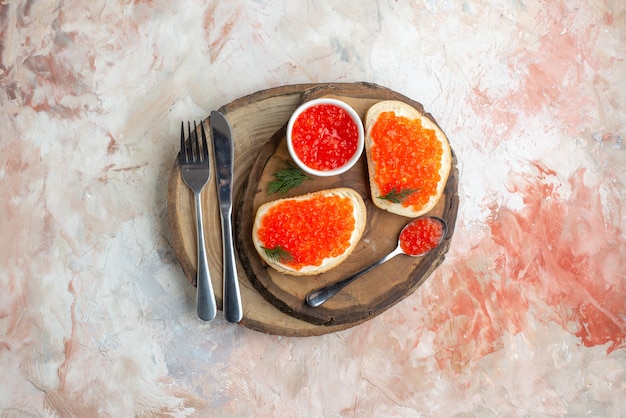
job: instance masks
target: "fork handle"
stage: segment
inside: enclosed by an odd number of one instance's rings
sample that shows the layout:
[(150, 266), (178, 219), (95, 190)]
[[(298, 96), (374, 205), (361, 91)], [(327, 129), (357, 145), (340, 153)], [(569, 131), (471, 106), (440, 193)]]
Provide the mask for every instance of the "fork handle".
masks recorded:
[(217, 309), (209, 272), (205, 241), (203, 232), (202, 209), (200, 193), (195, 193), (195, 200), (196, 222), (198, 259), (197, 274), (197, 292), (196, 299), (197, 313), (199, 318), (205, 321), (212, 320), (216, 315)]
[(223, 253), (223, 307), (225, 318), (228, 322), (235, 323), (239, 322), (243, 316), (243, 311), (239, 286), (234, 247), (232, 227), (232, 210), (224, 209), (221, 210)]

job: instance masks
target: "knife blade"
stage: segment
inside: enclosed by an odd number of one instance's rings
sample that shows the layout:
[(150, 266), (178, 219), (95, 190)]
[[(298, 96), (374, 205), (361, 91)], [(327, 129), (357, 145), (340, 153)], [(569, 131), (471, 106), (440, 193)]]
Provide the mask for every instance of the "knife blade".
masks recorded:
[(235, 258), (232, 222), (232, 209), (234, 157), (234, 147), (230, 127), (224, 116), (219, 111), (212, 111), (209, 117), (211, 129), (215, 163), (217, 192), (222, 230), (223, 256), (223, 309), (226, 320), (233, 323), (239, 322), (243, 316), (243, 312)]

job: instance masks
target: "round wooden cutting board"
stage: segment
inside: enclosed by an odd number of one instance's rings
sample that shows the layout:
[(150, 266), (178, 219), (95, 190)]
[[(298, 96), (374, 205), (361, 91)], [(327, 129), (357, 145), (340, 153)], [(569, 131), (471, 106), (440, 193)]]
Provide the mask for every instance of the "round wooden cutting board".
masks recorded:
[[(398, 256), (354, 282), (321, 307), (311, 309), (303, 300), (309, 291), (344, 277), (381, 257), (396, 246), (399, 230), (409, 219), (390, 214), (374, 207), (369, 196), (365, 152), (357, 166), (344, 175), (328, 178), (315, 178), (284, 195), (267, 195), (267, 187), (275, 172), (289, 160), (284, 141), (284, 126), (299, 103), (318, 97), (328, 96), (349, 102), (363, 118), (368, 107), (381, 100), (402, 100), (424, 112), (420, 104), (386, 88), (366, 83), (286, 85), (241, 98), (219, 109), (230, 123), (235, 145), (235, 226), (238, 261), (238, 271), (244, 309), (243, 325), (256, 331), (289, 336), (308, 336), (325, 334), (349, 328), (376, 316), (412, 293), (443, 260), (454, 230), (458, 205), (456, 160), (453, 154), (453, 167), (443, 197), (431, 213), (442, 217), (448, 221), (448, 234), (438, 250), (421, 259)], [(337, 186), (352, 187), (364, 197), (368, 211), (368, 224), (359, 245), (347, 260), (335, 269), (317, 276), (297, 277), (282, 275), (265, 265), (254, 249), (251, 239), (252, 222), (258, 206), (267, 201)], [(168, 190), (168, 214), (173, 246), (188, 280), (195, 285), (196, 246), (193, 195), (182, 181), (177, 161), (170, 175)], [(221, 234), (213, 174), (203, 193), (205, 231), (212, 283), (220, 310), (222, 297)], [(203, 122), (208, 128), (208, 119)]]

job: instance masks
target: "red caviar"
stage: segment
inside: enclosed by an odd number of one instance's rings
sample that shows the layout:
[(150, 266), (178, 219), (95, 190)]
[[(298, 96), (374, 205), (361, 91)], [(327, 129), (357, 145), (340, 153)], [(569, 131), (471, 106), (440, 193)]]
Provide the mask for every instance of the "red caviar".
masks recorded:
[(371, 130), (372, 145), (371, 154), (375, 167), (375, 181), (383, 196), (393, 192), (412, 191), (401, 203), (406, 207), (412, 206), (416, 209), (422, 208), (437, 191), (437, 185), (440, 180), (441, 160), (443, 153), (443, 147), (434, 130), (428, 129), (423, 127), (420, 119), (410, 119), (395, 115), (395, 112), (382, 112)]
[(270, 249), (279, 247), (288, 252), (292, 259), (283, 263), (297, 270), (307, 266), (319, 266), (325, 258), (334, 257), (343, 254), (350, 244), (350, 238), (355, 227), (355, 222), (353, 212), (354, 208), (351, 200), (345, 197), (320, 195), (306, 200), (286, 200), (274, 206), (263, 216), (258, 233), (258, 237), (263, 246)]
[(399, 237), (401, 248), (406, 254), (413, 255), (420, 255), (436, 247), (440, 242), (444, 231), (443, 224), (438, 220), (430, 218), (422, 218), (414, 221), (404, 228)]
[(357, 151), (358, 137), (358, 129), (356, 124), (349, 114), (343, 109), (333, 104), (320, 104), (307, 109), (300, 114), (294, 123), (292, 131), (292, 145), (297, 156), (304, 164), (313, 169), (320, 171), (334, 170), (343, 166)]

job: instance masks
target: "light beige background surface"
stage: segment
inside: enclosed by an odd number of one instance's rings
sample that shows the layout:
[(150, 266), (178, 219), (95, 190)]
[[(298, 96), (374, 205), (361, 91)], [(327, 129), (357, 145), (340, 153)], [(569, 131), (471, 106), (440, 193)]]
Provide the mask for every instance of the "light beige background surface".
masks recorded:
[[(0, 4), (0, 406), (4, 416), (275, 416), (279, 417), (550, 416), (618, 416), (626, 414), (625, 205), (626, 7), (622, 1), (351, 1), (26, 1), (14, 0)], [(184, 277), (169, 244), (165, 210), (167, 177), (178, 148), (180, 120), (204, 119), (210, 111), (241, 96), (287, 83), (367, 81), (383, 85), (421, 102), (446, 131), (459, 159), (461, 204), (455, 235), (446, 261), (415, 294), (382, 315), (353, 329), (320, 337), (290, 338), (266, 335), (218, 319), (204, 324), (195, 318), (194, 291)]]

